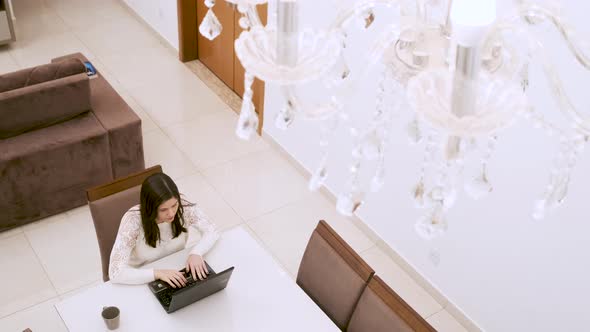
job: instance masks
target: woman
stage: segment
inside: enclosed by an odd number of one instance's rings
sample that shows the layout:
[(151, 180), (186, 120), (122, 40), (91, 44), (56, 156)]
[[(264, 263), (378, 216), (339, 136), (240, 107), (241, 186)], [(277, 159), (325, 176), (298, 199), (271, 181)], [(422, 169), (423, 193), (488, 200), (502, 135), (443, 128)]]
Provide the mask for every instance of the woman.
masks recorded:
[(142, 184), (140, 195), (140, 204), (131, 208), (123, 216), (111, 254), (109, 270), (109, 278), (113, 283), (134, 284), (148, 283), (156, 279), (163, 280), (175, 288), (185, 286), (187, 281), (183, 274), (175, 269), (150, 269), (140, 268), (143, 264), (148, 263), (193, 245), (195, 241), (196, 232), (200, 232), (203, 236), (191, 250), (186, 262), (186, 271), (190, 271), (194, 280), (206, 278), (208, 272), (202, 256), (213, 246), (219, 236), (214, 226), (196, 205), (181, 199), (177, 186), (170, 177), (162, 173), (157, 173), (146, 178)]

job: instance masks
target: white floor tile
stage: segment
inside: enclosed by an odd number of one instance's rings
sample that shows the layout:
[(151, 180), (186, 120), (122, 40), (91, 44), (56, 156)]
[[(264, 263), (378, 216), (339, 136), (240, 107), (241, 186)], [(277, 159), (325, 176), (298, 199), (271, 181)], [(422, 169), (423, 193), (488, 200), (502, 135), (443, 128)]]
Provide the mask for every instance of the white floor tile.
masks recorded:
[(185, 67), (182, 63), (178, 61), (177, 56), (161, 44), (153, 45), (143, 46), (132, 49), (124, 53), (116, 53), (100, 54), (99, 57), (102, 61), (122, 84), (127, 88), (157, 83), (167, 76), (173, 76), (185, 74), (189, 74), (189, 69)]
[(128, 94), (126, 90), (116, 77), (103, 62), (96, 58), (90, 60), (101, 76), (108, 82), (115, 91), (121, 95)]
[(58, 302), (59, 298), (52, 299), (11, 315), (4, 318), (0, 319), (0, 331), (20, 332), (28, 328), (35, 332), (64, 332), (68, 331), (54, 306)]
[(79, 52), (84, 54), (88, 59), (93, 60), (95, 55), (71, 32), (63, 32), (65, 33), (50, 35), (40, 35), (36, 38), (32, 40), (22, 39), (17, 39), (17, 41), (11, 44), (10, 52), (17, 63), (24, 68), (50, 63), (51, 59), (65, 55)]
[(123, 54), (141, 48), (160, 45), (158, 39), (146, 28), (140, 23), (132, 18), (107, 20), (102, 24), (94, 25), (73, 30), (76, 35), (99, 57), (107, 56), (115, 54)]
[(159, 129), (159, 128), (151, 118), (133, 97), (125, 93), (120, 93), (121, 96), (136, 114), (140, 117), (142, 122), (141, 127), (142, 125), (142, 131), (144, 134), (154, 130)]
[(284, 206), (289, 203), (299, 200), (307, 193), (306, 181), (291, 165), (272, 150), (265, 151), (253, 153), (246, 156), (207, 170), (203, 173), (207, 179), (222, 196), (244, 220), (248, 220)]
[(91, 218), (89, 206), (87, 204), (69, 210), (64, 213), (69, 217), (78, 218), (84, 218), (84, 220), (88, 218)]
[(66, 212), (58, 214), (26, 224), (21, 227), (23, 231), (28, 231), (55, 223), (59, 221), (62, 221), (67, 217)]
[(4, 239), (17, 235), (22, 234), (22, 227), (17, 227), (12, 229), (0, 232), (0, 240)]
[(181, 71), (173, 71), (159, 77), (157, 82), (153, 82), (137, 86), (130, 87), (129, 92), (134, 98), (158, 125), (161, 127), (182, 123), (201, 118), (204, 116), (214, 114), (229, 107), (225, 104), (196, 77), (185, 69)]
[(0, 49), (0, 75), (7, 73), (8, 73), (19, 70), (21, 68), (18, 64), (14, 59), (9, 51), (9, 46), (1, 46)]
[(157, 129), (145, 134), (143, 140), (146, 167), (157, 165), (161, 165), (165, 173), (176, 179), (196, 173), (197, 169), (188, 158), (185, 157), (181, 152), (161, 130)]
[[(39, 11), (39, 8), (32, 10), (27, 9), (23, 10), (18, 10), (21, 8), (15, 8), (15, 13), (18, 14), (17, 20), (14, 21), (15, 33), (18, 40), (25, 40), (29, 42), (34, 42), (40, 37), (44, 37), (64, 33), (69, 30), (60, 16), (56, 14), (53, 10), (41, 7)], [(17, 4), (20, 1), (16, 1)]]
[(453, 317), (444, 309), (428, 318), (427, 321), (439, 332), (467, 332), (467, 330)]
[(204, 170), (211, 167), (245, 155), (254, 152), (263, 150), (270, 147), (260, 137), (256, 135), (247, 141), (241, 140), (234, 134), (237, 121), (237, 115), (230, 110), (223, 109), (215, 114), (203, 117), (199, 119), (181, 124), (166, 127), (162, 128), (173, 141), (193, 162), (199, 169)]
[(221, 231), (234, 227), (244, 222), (221, 196), (205, 179), (201, 174), (194, 174), (177, 180), (176, 181), (179, 190), (184, 197), (191, 202), (197, 204), (217, 227)]
[(133, 19), (122, 5), (116, 1), (90, 0), (81, 1), (69, 1), (65, 2), (57, 1), (54, 5), (53, 1), (48, 1), (48, 6), (52, 8), (61, 18), (67, 27), (72, 29), (87, 28), (99, 25), (102, 25), (111, 20)]
[(376, 275), (380, 277), (400, 296), (423, 317), (427, 317), (441, 310), (442, 306), (437, 302), (423, 289), (404, 271), (388, 256), (377, 247), (374, 247), (360, 254), (363, 259), (376, 271)]
[(357, 252), (361, 252), (373, 246), (372, 242), (352, 224), (350, 220), (338, 215), (333, 206), (318, 194), (309, 194), (305, 199), (290, 204), (258, 218), (248, 221), (248, 224), (257, 235), (289, 271), (292, 275), (296, 275), (306, 246), (312, 233), (320, 219), (326, 220), (345, 241)]
[(66, 217), (49, 224), (43, 225), (29, 230), (25, 229), (24, 231), (58, 293), (62, 294), (100, 279), (102, 275), (100, 255), (92, 218), (87, 207), (83, 207), (67, 213)]
[(47, 275), (24, 234), (20, 234), (0, 240), (0, 266), (2, 270), (0, 274), (0, 284), (5, 286), (2, 291), (2, 299), (0, 302), (0, 317), (6, 316), (18, 311), (47, 300), (57, 295)]

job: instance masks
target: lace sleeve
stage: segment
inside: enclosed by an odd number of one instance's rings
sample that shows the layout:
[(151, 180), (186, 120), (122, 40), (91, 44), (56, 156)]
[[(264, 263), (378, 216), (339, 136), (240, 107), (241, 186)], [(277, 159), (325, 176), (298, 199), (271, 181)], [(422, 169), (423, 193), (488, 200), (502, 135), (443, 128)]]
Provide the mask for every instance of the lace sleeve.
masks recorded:
[(184, 218), (187, 225), (196, 229), (203, 235), (200, 240), (191, 250), (191, 254), (196, 254), (202, 256), (211, 249), (219, 237), (219, 235), (214, 225), (200, 208), (195, 205), (185, 207)]
[(135, 247), (140, 234), (141, 222), (139, 215), (130, 210), (123, 216), (114, 245), (111, 252), (109, 267), (109, 278), (113, 283), (134, 284), (140, 284), (149, 282), (154, 280), (153, 269), (140, 269), (129, 266), (129, 262), (131, 253)]

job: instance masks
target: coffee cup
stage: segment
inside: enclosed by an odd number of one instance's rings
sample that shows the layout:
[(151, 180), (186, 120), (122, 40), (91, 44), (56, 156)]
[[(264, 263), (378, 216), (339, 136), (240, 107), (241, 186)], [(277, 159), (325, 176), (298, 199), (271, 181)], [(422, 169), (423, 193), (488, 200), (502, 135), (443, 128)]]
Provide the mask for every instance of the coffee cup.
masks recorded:
[(104, 306), (102, 312), (102, 317), (104, 320), (106, 325), (109, 330), (114, 330), (118, 328), (119, 327), (120, 315), (120, 311), (117, 307), (113, 306)]

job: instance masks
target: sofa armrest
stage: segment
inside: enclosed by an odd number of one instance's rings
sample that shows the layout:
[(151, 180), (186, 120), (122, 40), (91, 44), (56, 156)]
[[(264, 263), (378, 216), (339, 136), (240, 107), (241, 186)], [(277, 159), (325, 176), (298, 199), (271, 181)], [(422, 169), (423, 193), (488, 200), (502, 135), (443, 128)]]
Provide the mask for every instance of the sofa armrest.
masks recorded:
[[(145, 169), (143, 145), (141, 126), (141, 120), (116, 91), (101, 74), (96, 78), (90, 80), (91, 100), (92, 111), (105, 129), (109, 134), (113, 175), (115, 179)], [(85, 61), (89, 61), (82, 53), (76, 53), (53, 59), (52, 62), (57, 62), (72, 58), (76, 58)], [(100, 74), (100, 70), (98, 67), (96, 71)]]

